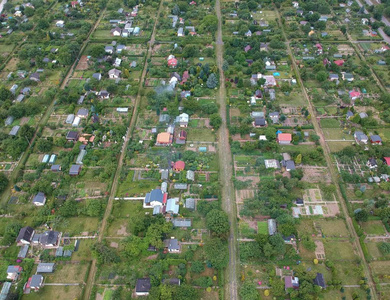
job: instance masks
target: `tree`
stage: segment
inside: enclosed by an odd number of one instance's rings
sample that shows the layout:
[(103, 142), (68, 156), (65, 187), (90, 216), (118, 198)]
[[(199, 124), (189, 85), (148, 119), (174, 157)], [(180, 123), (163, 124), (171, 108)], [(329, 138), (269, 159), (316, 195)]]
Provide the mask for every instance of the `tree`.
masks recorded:
[(300, 164), (302, 163), (302, 154), (300, 153), (296, 156), (295, 160), (295, 164), (299, 165)]
[(19, 223), (15, 222), (11, 222), (6, 225), (3, 237), (1, 240), (1, 244), (4, 245), (8, 245), (14, 242), (19, 233), (19, 232), (22, 227)]
[(132, 259), (138, 257), (141, 252), (141, 251), (145, 249), (144, 245), (146, 245), (140, 237), (132, 235), (124, 240), (123, 245), (124, 243), (124, 250), (123, 250), (126, 256)]
[(191, 272), (197, 273), (201, 273), (205, 270), (203, 262), (199, 261), (194, 261), (191, 265)]
[(86, 214), (89, 216), (93, 217), (97, 217), (101, 215), (103, 210), (102, 209), (102, 204), (100, 200), (93, 199), (89, 199), (87, 200), (86, 209)]
[(77, 203), (75, 200), (69, 199), (71, 200), (67, 200), (60, 209), (59, 212), (60, 215), (64, 217), (72, 217), (77, 215)]
[(205, 252), (207, 259), (211, 262), (212, 266), (219, 270), (221, 270), (227, 266), (228, 262), (228, 257), (229, 255), (228, 250), (227, 243), (218, 238), (212, 238), (208, 240), (207, 240), (204, 247)]
[(33, 136), (35, 131), (33, 127), (32, 127), (27, 124), (23, 124), (25, 125), (22, 125), (18, 133), (19, 136), (23, 138), (25, 138), (30, 141), (31, 140)]
[(208, 78), (206, 84), (208, 88), (213, 89), (217, 87), (218, 85), (218, 80), (215, 74), (213, 73), (211, 73)]
[(13, 96), (11, 92), (7, 89), (5, 87), (1, 87), (0, 90), (0, 101), (5, 101), (11, 99)]
[(368, 212), (365, 210), (360, 210), (356, 212), (355, 213), (355, 217), (356, 221), (361, 222), (366, 222), (368, 219)]
[(218, 113), (210, 115), (210, 125), (216, 130), (218, 130), (222, 123), (222, 119)]
[(95, 46), (91, 47), (90, 51), (90, 55), (95, 58), (97, 58), (101, 57), (105, 55), (105, 52), (104, 45), (93, 45)]
[[(218, 112), (218, 107), (216, 103), (212, 102), (208, 102), (201, 105), (201, 110), (206, 114), (213, 114)], [(190, 102), (197, 102), (195, 101), (187, 101)]]
[(6, 188), (9, 182), (8, 178), (6, 176), (3, 172), (0, 172), (0, 193), (2, 193)]
[(92, 246), (92, 253), (95, 258), (96, 256), (97, 262), (99, 265), (103, 264), (107, 264), (117, 262), (121, 261), (120, 260), (119, 256), (115, 253), (113, 249), (107, 246), (104, 242), (98, 242)]
[(326, 71), (319, 71), (316, 75), (316, 79), (320, 82), (324, 82), (328, 77), (328, 75)]
[(53, 146), (53, 142), (48, 140), (44, 138), (42, 138), (38, 140), (37, 145), (37, 149), (41, 152), (50, 152), (52, 150)]
[(201, 26), (202, 30), (209, 32), (216, 32), (218, 25), (218, 18), (214, 15), (209, 14), (204, 17), (201, 23)]
[(229, 222), (228, 219), (228, 215), (223, 211), (215, 209), (213, 209), (207, 214), (206, 219), (207, 228), (213, 232), (213, 234), (214, 234), (220, 237), (225, 237), (228, 232), (230, 228)]
[(251, 282), (247, 281), (245, 282), (244, 282), (240, 289), (239, 294), (242, 300), (255, 300), (259, 299), (259, 295), (256, 288), (255, 284)]

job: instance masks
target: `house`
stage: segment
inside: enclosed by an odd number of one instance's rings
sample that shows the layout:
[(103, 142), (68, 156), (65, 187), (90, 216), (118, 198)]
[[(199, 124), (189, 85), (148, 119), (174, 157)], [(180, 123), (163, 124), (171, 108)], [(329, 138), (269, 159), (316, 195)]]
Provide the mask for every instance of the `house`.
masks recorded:
[(23, 95), (29, 95), (31, 92), (31, 88), (30, 87), (26, 87), (22, 89), (21, 92)]
[(328, 79), (331, 81), (336, 81), (334, 80), (338, 81), (339, 79), (339, 75), (338, 74), (330, 73)]
[(349, 73), (347, 73), (343, 72), (342, 75), (342, 79), (348, 81), (348, 82), (352, 82), (354, 79), (354, 78), (353, 74)]
[(113, 54), (114, 50), (114, 47), (110, 45), (106, 45), (108, 46), (105, 46), (105, 52), (108, 54)]
[(253, 124), (254, 127), (265, 127), (267, 124), (267, 120), (266, 122), (265, 118), (261, 117), (255, 117)]
[(268, 219), (268, 231), (269, 235), (273, 235), (275, 234), (277, 230), (276, 221), (275, 219)]
[(378, 135), (370, 135), (370, 140), (371, 144), (378, 145), (382, 145), (382, 140), (380, 136)]
[(289, 288), (298, 289), (299, 287), (299, 281), (298, 277), (286, 276), (285, 279), (285, 288), (286, 292)]
[(77, 141), (79, 137), (79, 133), (76, 131), (69, 131), (66, 136), (66, 140), (69, 141), (77, 142), (75, 141)]
[(33, 228), (28, 226), (21, 228), (17, 237), (16, 241), (17, 245), (29, 245), (31, 242), (35, 232)]
[(280, 169), (280, 165), (278, 161), (275, 159), (268, 159), (264, 160), (264, 161), (266, 169), (272, 168), (275, 169)]
[(260, 43), (260, 51), (267, 51), (267, 53), (269, 49), (268, 48), (268, 43)]
[(0, 292), (0, 300), (4, 300), (9, 299), (7, 298), (12, 285), (12, 283), (10, 282), (4, 282), (2, 288)]
[(94, 73), (92, 76), (92, 78), (94, 78), (98, 80), (99, 81), (100, 81), (102, 76), (101, 73)]
[(322, 16), (317, 20), (320, 21), (327, 22), (328, 18), (327, 16)]
[(32, 73), (29, 78), (31, 80), (36, 82), (40, 82), (40, 77), (39, 73)]
[(367, 113), (363, 112), (359, 113), (359, 115), (361, 119), (368, 118), (368, 117)]
[(44, 193), (40, 192), (39, 192), (34, 196), (33, 200), (33, 204), (36, 206), (42, 206), (44, 205), (46, 201), (46, 197)]
[(120, 44), (116, 46), (116, 53), (120, 54), (120, 52), (121, 54), (123, 50), (126, 50), (126, 46), (122, 44)]
[(88, 152), (84, 149), (82, 149), (79, 154), (76, 160), (76, 164), (81, 165), (83, 164), (83, 160), (85, 156), (87, 153)]
[(64, 26), (64, 21), (62, 20), (60, 20), (56, 22), (56, 27), (63, 28)]
[(385, 164), (388, 166), (390, 166), (390, 157), (384, 157), (383, 159)]
[(259, 99), (263, 98), (263, 95), (261, 90), (256, 90), (255, 93), (255, 97), (257, 98), (261, 98)]
[(7, 269), (7, 279), (14, 281), (18, 279), (19, 276), (23, 269), (23, 268), (17, 265), (9, 265)]
[(86, 108), (80, 108), (77, 113), (77, 117), (82, 118), (87, 118), (89, 114), (89, 110)]
[(81, 170), (81, 165), (73, 165), (70, 167), (69, 174), (71, 176), (76, 176), (80, 174)]
[(362, 143), (367, 144), (368, 140), (368, 138), (364, 133), (360, 131), (356, 131), (354, 134), (355, 141), (358, 143)]
[(10, 92), (14, 95), (16, 94), (16, 89), (17, 91), (18, 86), (19, 85), (15, 84), (10, 88)]
[(282, 168), (283, 166), (286, 170), (286, 171), (290, 172), (291, 170), (295, 170), (295, 164), (293, 160), (282, 160), (281, 162)]
[(335, 64), (338, 66), (341, 66), (339, 67), (343, 66), (344, 62), (344, 60), (340, 59), (342, 60), (335, 60), (334, 63)]
[(187, 190), (188, 188), (188, 187), (187, 183), (175, 183), (174, 185), (174, 189), (183, 190)]
[(184, 37), (185, 36), (184, 32), (184, 28), (182, 27), (180, 27), (177, 32), (177, 36), (180, 37)]
[(18, 252), (17, 258), (24, 259), (22, 258), (26, 258), (29, 248), (29, 245), (23, 245), (20, 249), (19, 254)]
[(173, 170), (177, 172), (180, 172), (184, 170), (185, 169), (185, 165), (184, 161), (178, 161), (174, 163), (173, 166)]
[(172, 221), (173, 226), (176, 227), (184, 228), (188, 228), (192, 226), (192, 221), (191, 219), (179, 218), (174, 218)]
[(166, 213), (177, 214), (179, 213), (179, 198), (172, 198), (167, 200), (166, 209)]
[(351, 100), (355, 100), (359, 98), (360, 98), (361, 94), (360, 92), (356, 91), (350, 91), (349, 93), (349, 97)]
[(102, 91), (98, 92), (98, 97), (102, 99), (109, 99), (110, 95), (110, 93), (105, 90), (100, 90)]
[(366, 166), (370, 168), (371, 169), (377, 168), (378, 164), (377, 166), (377, 162), (375, 158), (369, 158), (366, 164)]
[(7, 126), (11, 125), (14, 121), (14, 117), (10, 116), (4, 121), (5, 126)]
[(116, 27), (110, 31), (112, 36), (120, 36), (121, 34), (121, 29), (118, 27)]
[(39, 244), (44, 248), (54, 248), (58, 247), (61, 239), (61, 233), (57, 231), (50, 230), (43, 233), (39, 240)]
[(275, 124), (279, 123), (279, 112), (273, 112), (269, 113), (269, 117), (272, 121), (274, 125)]
[(118, 67), (120, 67), (121, 63), (122, 60), (120, 58), (116, 58), (114, 63), (113, 66)]
[(252, 34), (251, 30), (248, 30), (245, 34), (246, 37), (251, 37), (252, 35)]
[(304, 204), (304, 200), (301, 198), (296, 198), (295, 203), (297, 206), (303, 206)]
[(35, 272), (40, 273), (52, 273), (54, 272), (54, 268), (55, 264), (53, 263), (39, 263), (37, 267), (37, 271)]
[(137, 62), (136, 61), (132, 61), (130, 64), (131, 69), (132, 68), (135, 68), (137, 66)]
[(252, 49), (250, 45), (247, 45), (244, 49), (245, 52), (247, 52), (251, 50)]
[(176, 58), (174, 57), (176, 56), (170, 55), (169, 54), (167, 61), (168, 67), (172, 68), (176, 68), (178, 64), (178, 62)]
[(53, 172), (57, 172), (61, 171), (61, 165), (52, 165), (51, 168), (52, 173)]
[(189, 115), (185, 113), (180, 114), (177, 118), (176, 116), (175, 123), (178, 123), (180, 127), (187, 127), (188, 125), (189, 119)]
[(326, 287), (325, 281), (324, 277), (322, 273), (317, 273), (315, 279), (313, 281), (314, 285), (320, 286), (322, 288), (320, 289), (325, 289)]
[(84, 102), (85, 98), (85, 96), (83, 95), (81, 95), (77, 102), (78, 105), (82, 104)]
[(188, 170), (186, 175), (186, 179), (192, 181), (196, 180), (195, 179), (195, 172), (191, 170)]
[(178, 240), (174, 238), (172, 238), (164, 241), (166, 247), (168, 251), (168, 252), (173, 253), (179, 253), (181, 249), (180, 244)]
[(362, 18), (361, 21), (362, 25), (367, 25), (369, 21), (367, 18)]
[(155, 189), (148, 193), (146, 194), (144, 200), (144, 205), (143, 203), (144, 208), (154, 207), (159, 205), (160, 206), (164, 204), (166, 204), (167, 196), (167, 194), (162, 192), (160, 189)]
[(41, 275), (33, 275), (33, 276), (29, 278), (27, 282), (26, 287), (31, 289), (37, 291), (43, 286), (43, 276)]
[(114, 68), (114, 69), (109, 70), (108, 73), (110, 79), (115, 79), (120, 78), (121, 72), (121, 71)]
[(139, 296), (148, 296), (151, 288), (151, 285), (150, 278), (143, 278), (141, 279), (137, 279), (135, 290), (136, 295)]
[(347, 111), (346, 115), (346, 119), (348, 120), (355, 115), (353, 113), (352, 111)]
[(292, 134), (288, 133), (279, 133), (277, 136), (277, 142), (280, 144), (290, 144), (292, 140)]
[(173, 140), (173, 135), (168, 132), (162, 132), (157, 135), (156, 145), (168, 145), (172, 144)]
[(187, 198), (185, 202), (185, 206), (187, 209), (192, 211), (195, 210), (195, 199), (193, 198)]
[(181, 98), (183, 99), (187, 98), (191, 96), (191, 91), (182, 91), (180, 94)]
[(264, 61), (265, 65), (265, 69), (268, 70), (276, 70), (276, 66), (275, 62), (268, 58), (265, 58)]
[(9, 133), (10, 136), (16, 136), (20, 128), (20, 127), (21, 126), (17, 125), (13, 127)]

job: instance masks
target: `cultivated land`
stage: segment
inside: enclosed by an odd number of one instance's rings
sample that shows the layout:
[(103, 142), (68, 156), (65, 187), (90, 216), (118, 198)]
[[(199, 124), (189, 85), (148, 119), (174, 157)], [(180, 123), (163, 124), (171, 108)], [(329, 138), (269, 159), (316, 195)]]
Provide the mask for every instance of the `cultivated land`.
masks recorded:
[[(1, 17), (0, 62), (1, 146), (0, 163), (0, 290), (11, 299), (131, 299), (141, 297), (149, 299), (389, 299), (390, 229), (390, 149), (389, 40), (389, 3), (381, 1), (334, 2), (325, 0), (303, 1), (167, 1), (157, 0), (135, 1), (110, 0), (71, 2), (35, 0), (31, 2), (15, 1), (5, 4)], [(55, 269), (40, 273), (41, 263), (53, 263)], [(7, 292), (5, 281), (13, 284)]]

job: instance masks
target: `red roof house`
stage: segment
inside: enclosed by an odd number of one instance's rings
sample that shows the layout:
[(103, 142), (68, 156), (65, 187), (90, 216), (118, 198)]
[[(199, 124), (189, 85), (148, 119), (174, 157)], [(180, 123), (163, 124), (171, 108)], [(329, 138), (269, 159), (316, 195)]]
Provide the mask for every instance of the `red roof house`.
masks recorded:
[(176, 162), (175, 162), (173, 167), (174, 171), (179, 172), (183, 171), (185, 169), (185, 165), (184, 161), (178, 161)]
[(172, 68), (178, 67), (177, 66), (178, 62), (176, 58), (172, 58), (168, 59), (168, 66)]
[(315, 46), (318, 50), (322, 50), (323, 49), (321, 44), (319, 43), (318, 42)]
[(390, 157), (385, 157), (383, 158), (386, 165), (389, 166), (390, 166)]
[(244, 49), (245, 52), (247, 52), (251, 50), (252, 49), (250, 45), (247, 45)]
[(277, 136), (277, 142), (280, 144), (290, 144), (292, 140), (292, 134), (288, 133), (279, 133)]
[(344, 62), (344, 60), (337, 60), (333, 62), (338, 66), (343, 66)]
[(349, 92), (349, 95), (352, 100), (354, 100), (360, 97), (361, 93), (357, 91), (353, 91)]
[(188, 71), (184, 71), (182, 76), (182, 80), (181, 84), (184, 84), (186, 81), (187, 83), (187, 81), (189, 77), (189, 72)]

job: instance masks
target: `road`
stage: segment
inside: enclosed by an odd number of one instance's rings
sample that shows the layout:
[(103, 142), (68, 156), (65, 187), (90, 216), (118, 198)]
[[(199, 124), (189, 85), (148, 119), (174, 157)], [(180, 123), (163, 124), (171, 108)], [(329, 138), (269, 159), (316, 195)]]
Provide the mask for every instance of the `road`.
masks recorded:
[[(115, 198), (116, 193), (123, 164), (126, 154), (126, 150), (137, 120), (139, 106), (142, 96), (141, 92), (144, 80), (146, 76), (147, 71), (148, 59), (151, 58), (153, 43), (154, 45), (156, 31), (157, 21), (161, 11), (162, 7), (163, 1), (161, 0), (159, 8), (154, 21), (154, 25), (144, 66), (142, 74), (139, 83), (139, 87), (137, 95), (134, 106), (133, 112), (124, 142), (116, 171), (114, 177), (112, 186), (110, 191), (110, 195), (100, 228), (99, 233), (98, 240), (100, 243), (103, 239), (105, 231), (107, 224), (107, 219), (111, 214), (113, 205)], [(93, 259), (91, 266), (90, 272), (87, 280), (86, 289), (84, 295), (84, 300), (89, 300), (91, 295), (92, 288), (94, 285), (94, 280), (96, 275), (97, 267), (96, 263), (96, 259)]]
[(348, 213), (346, 202), (342, 196), (340, 188), (338, 184), (339, 180), (339, 174), (335, 166), (332, 161), (329, 148), (325, 140), (323, 132), (315, 115), (315, 110), (301, 79), (299, 70), (296, 63), (295, 58), (291, 49), (290, 44), (284, 29), (279, 11), (275, 8), (277, 16), (287, 47), (297, 78), (297, 80), (301, 88), (303, 94), (308, 104), (308, 110), (311, 116), (312, 123), (317, 135), (320, 137), (320, 144), (323, 149), (324, 156), (328, 166), (332, 181), (336, 188), (336, 193), (340, 203), (347, 225), (348, 230), (351, 236), (361, 262), (368, 285), (371, 291), (372, 299), (377, 300), (378, 298), (375, 285), (367, 262), (365, 259), (362, 249), (359, 242), (359, 238), (353, 226), (352, 220)]
[(238, 300), (238, 292), (237, 269), (239, 267), (237, 251), (237, 210), (234, 197), (235, 193), (232, 183), (232, 178), (233, 174), (232, 169), (233, 165), (232, 160), (232, 155), (230, 150), (229, 135), (226, 118), (227, 117), (226, 108), (227, 104), (226, 97), (225, 76), (222, 68), (223, 64), (223, 52), (222, 27), (222, 20), (220, 4), (220, 0), (216, 0), (215, 8), (218, 21), (218, 27), (216, 39), (216, 48), (217, 64), (220, 76), (220, 85), (217, 97), (220, 108), (220, 112), (222, 120), (222, 124), (219, 130), (219, 146), (218, 148), (219, 154), (220, 176), (222, 196), (222, 206), (228, 215), (230, 224), (230, 233), (228, 241), (229, 255), (229, 263), (225, 273), (225, 299), (234, 300)]

